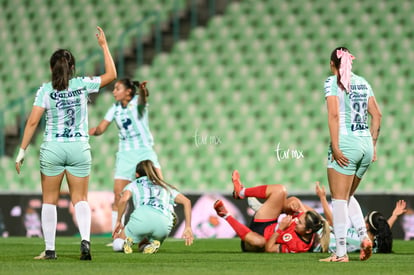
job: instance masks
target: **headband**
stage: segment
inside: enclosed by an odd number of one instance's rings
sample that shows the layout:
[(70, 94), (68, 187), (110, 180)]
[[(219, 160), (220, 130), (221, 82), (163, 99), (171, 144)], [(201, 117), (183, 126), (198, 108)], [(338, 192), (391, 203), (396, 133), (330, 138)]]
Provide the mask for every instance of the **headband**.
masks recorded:
[(339, 59), (341, 59), (340, 68), (339, 67), (340, 81), (341, 83), (347, 92), (351, 91), (350, 90), (350, 81), (352, 66), (352, 60), (356, 58), (347, 51), (341, 50), (337, 50), (336, 52), (338, 60)]
[(377, 230), (377, 229), (374, 225), (372, 219), (374, 214), (379, 213), (378, 211), (373, 211), (369, 214), (368, 219), (368, 221), (371, 227), (375, 230)]

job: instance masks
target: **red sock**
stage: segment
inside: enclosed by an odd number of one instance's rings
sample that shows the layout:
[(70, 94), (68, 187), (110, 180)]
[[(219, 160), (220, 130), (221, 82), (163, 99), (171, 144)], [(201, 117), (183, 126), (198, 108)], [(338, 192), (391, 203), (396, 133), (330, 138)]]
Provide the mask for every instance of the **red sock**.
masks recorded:
[(246, 188), (244, 193), (245, 197), (254, 197), (264, 199), (266, 199), (266, 193), (267, 185), (263, 185), (254, 187)]
[(226, 220), (235, 231), (238, 236), (239, 236), (243, 241), (247, 233), (251, 232), (251, 229), (237, 221), (233, 216), (228, 216), (226, 219)]

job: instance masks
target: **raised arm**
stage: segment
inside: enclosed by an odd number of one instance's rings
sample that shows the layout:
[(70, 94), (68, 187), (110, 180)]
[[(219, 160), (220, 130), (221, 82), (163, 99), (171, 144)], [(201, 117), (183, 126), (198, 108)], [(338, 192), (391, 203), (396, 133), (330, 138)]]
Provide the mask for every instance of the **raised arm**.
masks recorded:
[(147, 103), (147, 99), (149, 95), (149, 92), (147, 88), (146, 87), (147, 81), (142, 81), (144, 82), (140, 83), (139, 90), (139, 95), (138, 104), (141, 105), (146, 105)]
[(322, 205), (325, 217), (330, 226), (333, 226), (333, 219), (332, 212), (326, 197), (326, 192), (324, 187), (322, 186), (321, 188), (319, 182), (316, 182), (315, 189), (316, 194), (319, 198)]
[(400, 215), (401, 215), (407, 212), (406, 206), (406, 202), (404, 200), (401, 200), (397, 201), (396, 205), (393, 211), (391, 216), (387, 221), (390, 227), (391, 229), (392, 227)]
[(185, 239), (185, 245), (187, 245), (187, 246), (192, 244), (194, 239), (193, 234), (191, 227), (191, 213), (192, 209), (191, 202), (187, 197), (182, 194), (178, 194), (174, 200), (175, 202), (183, 205), (184, 209), (185, 223), (185, 227), (182, 236), (183, 239)]
[(100, 88), (101, 86), (101, 88), (107, 85), (117, 78), (117, 74), (116, 67), (109, 49), (105, 35), (104, 31), (98, 26), (97, 28), (98, 32), (96, 35), (98, 42), (101, 47), (103, 51), (104, 56), (104, 60), (105, 72), (100, 76), (101, 80)]

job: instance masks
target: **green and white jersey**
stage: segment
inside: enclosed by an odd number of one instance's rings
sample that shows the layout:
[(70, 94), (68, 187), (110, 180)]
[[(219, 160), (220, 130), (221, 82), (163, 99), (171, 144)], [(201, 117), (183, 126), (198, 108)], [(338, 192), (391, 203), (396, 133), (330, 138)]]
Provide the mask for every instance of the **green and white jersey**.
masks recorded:
[(173, 209), (172, 205), (174, 205), (174, 200), (179, 193), (178, 191), (170, 188), (166, 189), (158, 185), (153, 184), (146, 176), (138, 178), (127, 185), (124, 189), (130, 191), (132, 194), (133, 204), (135, 210), (140, 207), (145, 206), (149, 206), (162, 213), (166, 216), (170, 218), (172, 217), (171, 209)]
[(118, 151), (128, 151), (143, 148), (152, 147), (154, 143), (152, 135), (149, 128), (148, 115), (148, 104), (145, 106), (138, 106), (138, 94), (128, 103), (128, 105), (124, 108), (120, 102), (114, 103), (112, 107), (107, 112), (104, 119), (110, 122), (115, 121), (119, 131), (119, 146)]
[(88, 128), (88, 112), (87, 103), (89, 94), (98, 92), (101, 81), (100, 77), (77, 77), (69, 80), (69, 86), (67, 90), (59, 91), (53, 89), (51, 82), (45, 83), (38, 89), (35, 100), (33, 105), (41, 107), (46, 109), (45, 115), (46, 125), (44, 136), (44, 141), (72, 142), (77, 141), (89, 141)]
[(368, 82), (364, 78), (352, 73), (351, 76), (351, 89), (349, 93), (340, 89), (337, 84), (337, 76), (332, 76), (328, 77), (324, 84), (325, 98), (329, 96), (337, 96), (339, 99), (339, 109), (340, 135), (369, 136), (371, 135), (369, 130), (368, 121), (368, 101), (369, 97), (374, 96), (372, 89)]
[[(348, 253), (355, 252), (360, 250), (360, 245), (361, 241), (360, 240), (357, 232), (355, 228), (351, 227), (352, 228), (348, 228), (346, 239), (346, 243), (347, 251)], [(329, 252), (333, 254), (336, 250), (336, 239), (333, 230), (332, 226), (331, 229), (330, 235)], [(313, 252), (321, 252), (322, 249), (320, 243), (319, 243), (314, 247)], [(322, 229), (317, 232), (321, 238), (322, 234)]]

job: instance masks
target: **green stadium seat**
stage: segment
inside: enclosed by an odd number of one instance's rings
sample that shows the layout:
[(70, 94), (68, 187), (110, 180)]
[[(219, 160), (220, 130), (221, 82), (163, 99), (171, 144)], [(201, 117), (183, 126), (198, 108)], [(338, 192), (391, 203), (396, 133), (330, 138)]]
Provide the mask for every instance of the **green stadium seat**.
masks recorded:
[[(240, 169), (245, 180), (251, 186), (261, 183), (285, 183), (289, 191), (313, 193), (315, 179), (326, 183), (326, 158), (329, 139), (323, 84), (329, 73), (329, 52), (340, 43), (346, 43), (357, 58), (354, 64), (355, 72), (364, 76), (372, 84), (377, 99), (383, 111), (383, 129), (378, 146), (379, 157), (366, 174), (359, 190), (366, 192), (396, 192), (413, 190), (412, 159), (408, 157), (401, 161), (401, 155), (412, 156), (411, 106), (414, 81), (410, 79), (413, 57), (411, 44), (414, 4), (407, 0), (396, 3), (390, 2), (351, 1), (334, 3), (330, 1), (290, 2), (264, 0), (253, 5), (245, 1), (231, 2), (225, 13), (210, 20), (206, 27), (196, 27), (186, 41), (177, 43), (170, 53), (159, 54), (150, 65), (141, 66), (133, 75), (137, 80), (148, 80), (151, 91), (150, 102), (150, 126), (155, 138), (155, 147), (162, 165), (165, 178), (183, 191), (202, 192), (208, 191), (231, 192), (230, 176), (233, 169)], [(160, 10), (164, 20), (173, 9), (173, 2), (151, 1), (137, 5), (131, 0), (121, 7), (115, 7), (111, 1), (83, 1), (84, 8), (73, 8), (64, 1), (54, 1), (51, 10), (55, 13), (60, 10), (65, 14), (70, 30), (64, 38), (60, 33), (66, 22), (53, 18), (54, 26), (37, 47), (26, 47), (28, 41), (8, 30), (0, 34), (3, 41), (20, 40), (14, 45), (6, 43), (1, 53), (0, 66), (13, 63), (15, 70), (7, 73), (11, 78), (0, 80), (8, 97), (15, 96), (13, 83), (23, 76), (28, 82), (19, 85), (19, 90), (25, 90), (29, 82), (39, 85), (39, 79), (48, 79), (48, 70), (42, 64), (51, 54), (47, 45), (68, 44), (78, 38), (83, 42), (73, 46), (76, 53), (81, 59), (96, 47), (88, 25), (101, 23), (110, 37), (111, 48), (116, 49), (118, 35), (129, 25), (154, 9)], [(90, 188), (112, 190), (112, 174), (118, 139), (115, 126), (102, 136), (90, 138), (94, 157)], [(24, 31), (29, 23), (41, 29), (52, 21), (47, 15), (42, 22), (27, 15), (25, 9), (19, 8), (20, 19), (11, 14), (11, 7), (3, 2), (0, 14), (0, 24)], [(91, 125), (99, 122), (113, 101), (112, 93), (98, 95), (97, 102), (89, 109)], [(279, 142), (285, 148), (301, 149), (305, 154), (304, 159), (277, 161), (274, 150)], [(220, 136), (222, 144), (195, 147), (194, 138), (196, 130), (203, 136)], [(16, 57), (14, 49), (28, 54), (39, 69), (22, 68), (29, 63)], [(14, 182), (12, 188), (24, 188), (21, 179), (9, 174)], [(12, 110), (6, 114), (7, 121), (12, 121), (17, 112)], [(27, 166), (35, 167), (37, 160), (34, 152)], [(75, 22), (72, 13), (89, 20)], [(29, 35), (26, 29), (27, 39), (39, 39), (42, 35)], [(186, 6), (186, 1), (178, 1), (180, 9)], [(30, 5), (31, 14), (38, 9), (34, 5)], [(395, 145), (388, 140), (398, 140), (401, 145)], [(32, 97), (26, 104), (29, 109), (33, 101)], [(103, 152), (108, 157), (103, 158), (98, 155)], [(110, 22), (100, 18), (112, 18)], [(92, 64), (86, 70), (93, 70)]]

